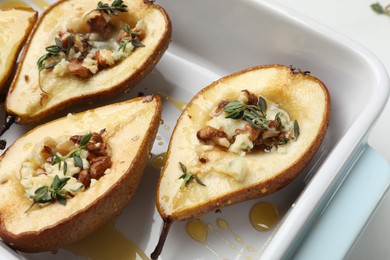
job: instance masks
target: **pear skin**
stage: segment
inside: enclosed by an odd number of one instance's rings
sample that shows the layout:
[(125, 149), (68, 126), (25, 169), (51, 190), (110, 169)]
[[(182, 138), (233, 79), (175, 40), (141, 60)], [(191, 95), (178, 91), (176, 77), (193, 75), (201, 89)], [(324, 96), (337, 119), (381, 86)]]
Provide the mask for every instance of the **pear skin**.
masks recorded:
[[(6, 99), (6, 112), (15, 117), (17, 123), (29, 123), (36, 122), (81, 103), (85, 104), (100, 99), (106, 99), (112, 96), (119, 96), (132, 88), (139, 82), (152, 70), (168, 47), (171, 39), (171, 22), (164, 9), (150, 1), (137, 0), (133, 1), (126, 0), (122, 3), (127, 6), (127, 12), (118, 12), (118, 15), (111, 15), (110, 25), (114, 27), (113, 32), (122, 28), (125, 23), (133, 28), (140, 19), (145, 23), (145, 34), (142, 40), (143, 47), (137, 48), (130, 55), (111, 66), (102, 69), (89, 78), (83, 78), (74, 74), (57, 75), (52, 68), (39, 71), (38, 62), (42, 56), (48, 52), (46, 48), (53, 45), (60, 32), (69, 32), (74, 34), (87, 33), (88, 23), (87, 17), (89, 13), (98, 7), (99, 0), (86, 1), (82, 0), (67, 0), (56, 2), (43, 12), (28, 40), (22, 57)], [(108, 5), (114, 2), (103, 2)], [(52, 62), (48, 60), (46, 65)], [(117, 40), (109, 38), (108, 40)]]
[(17, 7), (19, 8), (0, 8), (0, 26), (3, 30), (0, 34), (0, 94), (6, 89), (6, 84), (10, 78), (11, 75), (20, 51), (25, 43), (38, 17), (38, 13), (31, 8)]
[[(13, 248), (26, 252), (34, 252), (55, 250), (62, 245), (75, 242), (100, 227), (113, 217), (119, 214), (134, 194), (140, 181), (161, 120), (161, 102), (159, 96), (147, 96), (90, 110), (58, 119), (35, 128), (18, 139), (10, 146), (0, 158), (0, 217), (0, 236), (4, 242)], [(112, 165), (109, 173), (103, 176), (87, 189), (68, 199), (65, 206), (55, 201), (45, 206), (35, 206), (30, 209), (31, 201), (26, 195), (20, 180), (22, 163), (31, 153), (33, 146), (47, 136), (56, 139), (62, 136), (70, 136), (94, 132), (99, 132), (103, 130), (102, 138), (111, 148), (111, 157)]]
[[(167, 152), (167, 158), (160, 177), (156, 199), (157, 208), (164, 221), (163, 237), (167, 235), (167, 231), (172, 222), (191, 219), (227, 206), (247, 200), (261, 197), (278, 191), (292, 181), (308, 164), (315, 154), (324, 138), (327, 129), (330, 116), (330, 97), (326, 86), (318, 79), (300, 70), (280, 65), (269, 65), (250, 68), (221, 78), (200, 91), (189, 103), (178, 120), (172, 135)], [(299, 137), (290, 141), (274, 151), (255, 151), (238, 154), (216, 145), (205, 144), (198, 138), (198, 131), (206, 126), (206, 122), (212, 118), (212, 110), (222, 101), (226, 100), (230, 101), (237, 100), (242, 90), (247, 90), (257, 96), (261, 96), (275, 103), (289, 114), (290, 118), (299, 122)], [(153, 259), (157, 257), (161, 251), (164, 238), (162, 238), (153, 255)], [(185, 172), (197, 177), (185, 179)]]

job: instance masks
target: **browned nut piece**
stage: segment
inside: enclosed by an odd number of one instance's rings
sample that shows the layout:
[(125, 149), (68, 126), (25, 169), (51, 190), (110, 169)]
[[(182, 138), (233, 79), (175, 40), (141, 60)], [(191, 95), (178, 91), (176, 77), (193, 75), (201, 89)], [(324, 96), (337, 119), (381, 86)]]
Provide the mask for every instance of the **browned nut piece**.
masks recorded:
[(139, 29), (134, 29), (133, 32), (134, 32), (139, 35), (135, 35), (132, 37), (136, 40), (141, 41), (143, 38), (144, 40), (145, 35), (145, 32), (143, 30)]
[(116, 40), (119, 44), (124, 38), (129, 38), (130, 36), (130, 34), (129, 33), (122, 30), (121, 30), (118, 35)]
[(69, 48), (68, 47), (70, 36), (70, 34), (66, 32), (61, 31), (61, 32), (58, 33), (58, 35), (63, 47), (65, 48)]
[(83, 170), (85, 169), (81, 170), (79, 174), (78, 175), (78, 181), (82, 183), (83, 184), (85, 189), (86, 189), (90, 186), (91, 180), (91, 176), (88, 170)]
[(68, 67), (69, 71), (70, 74), (77, 75), (82, 78), (88, 78), (92, 76), (93, 74), (89, 69), (83, 66), (81, 61), (77, 59), (72, 59), (74, 60), (71, 60)]
[(244, 129), (236, 129), (235, 132), (237, 135), (240, 134), (249, 134), (249, 138), (252, 142), (259, 138), (261, 131), (260, 129), (257, 129), (248, 124), (245, 124)]
[(112, 163), (110, 157), (106, 156), (100, 156), (90, 161), (90, 173), (92, 178), (98, 179), (104, 175), (105, 170), (111, 167)]
[(101, 10), (100, 12), (91, 18), (89, 19), (87, 23), (89, 24), (91, 31), (92, 32), (96, 32), (100, 34), (104, 39), (108, 39), (113, 31), (113, 27), (111, 23), (106, 19), (105, 15)]
[(224, 110), (224, 107), (230, 102), (227, 100), (221, 100), (212, 110), (210, 114), (210, 116), (217, 116), (221, 114)]
[(258, 99), (254, 94), (249, 91), (245, 89), (245, 90), (240, 91), (246, 96), (247, 102), (245, 102), (249, 105), (256, 105), (258, 101)]
[(115, 62), (112, 57), (112, 55), (111, 57), (112, 51), (108, 50), (98, 50), (95, 55), (95, 58), (99, 68), (104, 68), (114, 64)]
[(270, 120), (268, 123), (268, 127), (271, 128), (279, 129), (280, 125), (278, 121), (274, 120)]
[(222, 137), (226, 138), (227, 136), (227, 134), (223, 131), (216, 129), (210, 126), (207, 126), (197, 132), (197, 138), (202, 141), (206, 141), (210, 140), (215, 137)]

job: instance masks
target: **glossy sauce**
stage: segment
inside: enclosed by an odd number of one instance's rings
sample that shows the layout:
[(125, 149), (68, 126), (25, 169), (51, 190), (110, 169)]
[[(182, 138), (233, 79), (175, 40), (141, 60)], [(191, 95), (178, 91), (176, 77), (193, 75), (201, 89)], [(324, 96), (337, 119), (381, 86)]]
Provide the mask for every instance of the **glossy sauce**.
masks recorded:
[(111, 222), (79, 241), (70, 245), (64, 247), (64, 249), (68, 250), (79, 256), (87, 259), (96, 260), (114, 259), (118, 260), (133, 259), (141, 259), (146, 260), (150, 258), (136, 245), (131, 241), (123, 234), (116, 229), (113, 222)]
[(206, 244), (207, 241), (208, 231), (207, 225), (199, 219), (195, 219), (187, 222), (186, 226), (186, 230), (187, 232), (190, 236), (192, 238), (196, 241), (202, 244)]
[(250, 211), (250, 221), (252, 225), (256, 230), (261, 231), (267, 231), (271, 229), (279, 222), (280, 218), (277, 208), (272, 204), (268, 202), (262, 201), (253, 205)]
[(196, 241), (205, 246), (205, 247), (219, 258), (221, 259), (225, 259), (216, 251), (208, 245), (207, 246), (208, 229), (208, 225), (203, 222), (202, 220), (198, 219), (194, 219), (189, 221), (188, 221), (186, 225), (186, 230), (189, 236)]
[(158, 94), (165, 100), (172, 104), (174, 106), (181, 111), (186, 107), (187, 103), (184, 102), (170, 96), (164, 93), (160, 92)]
[(0, 8), (6, 8), (23, 7), (29, 7), (31, 6), (23, 1), (3, 1), (1, 2), (0, 3)]
[(217, 223), (218, 227), (222, 229), (223, 230), (229, 231), (232, 234), (236, 241), (242, 244), (243, 244), (243, 239), (238, 235), (231, 230), (226, 220), (225, 220), (221, 218), (217, 218)]
[(170, 126), (165, 124), (164, 126), (164, 130), (169, 131), (170, 130)]
[(31, 0), (36, 6), (43, 10), (47, 8), (50, 4), (50, 3), (44, 0)]
[[(32, 6), (24, 1), (14, 0), (11, 1), (2, 1), (0, 4), (0, 8), (6, 8), (23, 7), (30, 7)], [(37, 7), (42, 10), (46, 9), (50, 4), (50, 3), (44, 0), (31, 0), (32, 3)]]
[(165, 163), (166, 159), (166, 152), (162, 152), (164, 153), (161, 153), (155, 156), (152, 160), (152, 165), (154, 168), (159, 169), (163, 167)]

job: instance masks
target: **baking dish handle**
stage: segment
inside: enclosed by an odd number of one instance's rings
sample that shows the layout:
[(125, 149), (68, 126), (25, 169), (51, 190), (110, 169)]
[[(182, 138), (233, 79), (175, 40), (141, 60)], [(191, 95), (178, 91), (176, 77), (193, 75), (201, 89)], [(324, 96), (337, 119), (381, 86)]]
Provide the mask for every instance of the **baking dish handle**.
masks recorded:
[(315, 222), (295, 253), (294, 259), (344, 259), (352, 248), (357, 239), (382, 199), (390, 184), (390, 167), (388, 162), (378, 153), (368, 145), (365, 150), (351, 170), (351, 171), (326, 208)]

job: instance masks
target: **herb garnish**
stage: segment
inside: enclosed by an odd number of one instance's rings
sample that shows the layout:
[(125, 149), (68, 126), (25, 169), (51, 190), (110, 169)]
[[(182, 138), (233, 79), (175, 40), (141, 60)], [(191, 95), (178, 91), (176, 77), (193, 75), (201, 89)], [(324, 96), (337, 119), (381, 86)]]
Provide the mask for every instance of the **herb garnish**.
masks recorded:
[(122, 29), (124, 31), (130, 35), (130, 37), (127, 37), (121, 40), (120, 45), (118, 49), (118, 51), (122, 51), (121, 50), (125, 51), (127, 44), (131, 43), (135, 48), (140, 47), (145, 47), (145, 45), (141, 43), (141, 42), (134, 38), (132, 37), (135, 36), (139, 36), (140, 34), (139, 32), (133, 31), (132, 31), (130, 26), (127, 24), (125, 24)]
[[(269, 121), (266, 117), (267, 105), (266, 100), (260, 96), (256, 105), (251, 105), (245, 104), (237, 100), (231, 101), (225, 105), (224, 110), (226, 114), (226, 118), (237, 119), (241, 119), (250, 123), (254, 127), (258, 129), (265, 130), (269, 129)], [(300, 134), (299, 124), (297, 120), (294, 120), (293, 124), (294, 138), (297, 139)], [(280, 113), (276, 113), (274, 120), (279, 124), (280, 129), (284, 129), (280, 116)], [(280, 145), (286, 144), (289, 138), (283, 138), (278, 141)]]
[(224, 110), (227, 114), (226, 118), (237, 119), (241, 119), (250, 123), (254, 127), (260, 129), (268, 129), (268, 121), (266, 117), (267, 104), (264, 98), (259, 97), (256, 105), (249, 105), (245, 104), (240, 101), (236, 100), (230, 102), (225, 105)]
[(300, 134), (300, 130), (299, 125), (297, 120), (294, 120), (294, 138), (297, 139), (298, 139), (298, 137)]
[(385, 6), (384, 8), (378, 1), (377, 3), (375, 3), (371, 4), (371, 6), (372, 10), (379, 14), (384, 14), (390, 16), (390, 4)]
[(206, 186), (197, 176), (192, 173), (188, 172), (186, 167), (183, 163), (179, 162), (179, 163), (181, 170), (183, 173), (179, 178), (179, 179), (183, 179), (183, 184), (182, 182), (181, 188), (183, 188), (187, 186), (189, 182), (193, 179), (195, 179), (197, 183), (203, 186)]
[(50, 187), (46, 186), (41, 187), (36, 190), (35, 191), (34, 195), (30, 197), (33, 201), (32, 205), (24, 212), (26, 213), (37, 203), (44, 203), (56, 201), (63, 205), (66, 205), (66, 199), (68, 195), (68, 191), (65, 190), (64, 187), (67, 183), (70, 178), (70, 177), (59, 178), (57, 174), (54, 178), (52, 183)]
[(63, 45), (62, 41), (57, 37), (55, 37), (55, 44), (47, 47), (46, 48), (47, 53), (40, 57), (37, 62), (38, 68), (40, 72), (44, 69), (50, 69), (57, 65), (59, 61), (55, 61), (50, 63), (47, 65), (45, 63), (46, 60), (51, 57), (58, 57), (62, 53), (67, 57), (71, 48), (73, 45), (73, 36), (74, 35), (70, 34), (68, 39), (68, 43), (66, 49)]
[(90, 140), (92, 136), (92, 132), (83, 136), (82, 137), (80, 141), (79, 146), (71, 151), (66, 155), (65, 156), (61, 156), (57, 153), (54, 151), (52, 151), (53, 157), (52, 165), (58, 164), (59, 170), (61, 167), (61, 161), (63, 164), (63, 171), (64, 175), (66, 175), (67, 169), (67, 164), (66, 159), (74, 157), (73, 158), (76, 166), (80, 168), (83, 168), (83, 163), (81, 157), (81, 151), (85, 148), (87, 144)]
[(127, 5), (123, 4), (123, 0), (115, 0), (111, 3), (111, 7), (108, 3), (104, 3), (100, 1), (98, 2), (97, 7), (98, 8), (94, 9), (86, 14), (85, 17), (94, 11), (101, 11), (109, 15), (113, 15), (117, 16), (120, 14), (117, 12), (128, 12), (127, 9)]
[(302, 74), (306, 75), (310, 74), (310, 71), (303, 71), (299, 68), (296, 68), (291, 65), (290, 64), (290, 69), (293, 74), (298, 74), (302, 73)]
[(62, 53), (66, 58), (67, 60), (71, 47), (72, 49), (73, 43), (73, 36), (74, 35), (70, 34), (68, 40), (67, 46), (66, 49), (63, 45), (62, 41), (57, 37), (55, 37), (55, 44), (49, 46), (45, 48), (47, 52), (38, 59), (37, 64), (39, 72), (39, 86), (42, 92), (46, 93), (42, 88), (40, 82), (40, 75), (42, 70), (47, 69), (51, 69), (55, 67), (60, 61), (60, 58), (58, 61), (58, 59), (46, 65), (46, 61), (50, 58), (55, 57), (60, 57)]

